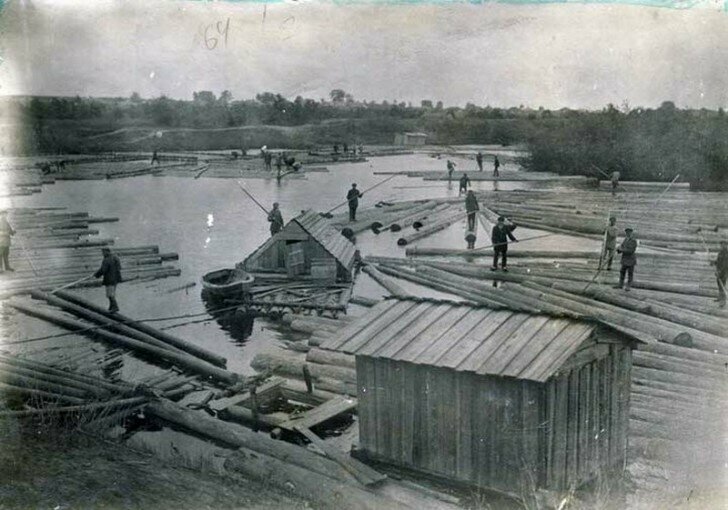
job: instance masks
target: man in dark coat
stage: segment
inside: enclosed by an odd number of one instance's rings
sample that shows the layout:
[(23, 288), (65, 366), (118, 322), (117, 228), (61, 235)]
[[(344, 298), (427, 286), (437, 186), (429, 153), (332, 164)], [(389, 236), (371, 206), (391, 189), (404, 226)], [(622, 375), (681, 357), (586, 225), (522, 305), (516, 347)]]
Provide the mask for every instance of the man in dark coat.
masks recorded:
[(471, 190), (466, 194), (465, 205), (467, 214), (468, 224), (468, 230), (471, 231), (475, 230), (476, 222), (476, 214), (479, 209), (479, 205), (476, 197), (473, 191)]
[(357, 186), (354, 182), (351, 189), (347, 192), (347, 198), (349, 210), (349, 214), (350, 222), (356, 221), (356, 211), (358, 207), (358, 199), (364, 196), (357, 188)]
[(497, 270), (499, 256), (502, 257), (502, 267), (503, 271), (507, 272), (507, 261), (508, 239), (517, 243), (517, 239), (513, 236), (512, 232), (516, 229), (516, 225), (510, 222), (506, 224), (506, 218), (502, 216), (498, 218), (497, 224), (492, 228), (491, 242), (493, 245), (494, 256), (493, 261), (492, 271)]
[(459, 184), (459, 195), (464, 192), (467, 192), (468, 185), (470, 185), (470, 180), (466, 173), (465, 172), (461, 178), (460, 177)]
[(153, 152), (153, 153), (150, 165), (151, 164), (152, 166), (156, 161), (157, 165), (160, 165), (160, 161), (157, 150), (155, 149)]
[(283, 227), (284, 223), (281, 212), (279, 208), (279, 204), (277, 202), (273, 204), (273, 207), (268, 216), (268, 220), (270, 223), (270, 231), (272, 236), (279, 232)]
[(717, 280), (719, 296), (717, 300), (722, 308), (726, 306), (726, 284), (728, 280), (728, 241), (724, 240), (720, 242), (720, 249), (716, 260), (714, 264), (716, 267), (716, 280)]
[(499, 160), (497, 156), (495, 156), (494, 165), (494, 176), (497, 177), (499, 176), (499, 170), (500, 164)]
[(479, 151), (476, 155), (476, 162), (480, 171), (482, 172), (483, 170), (483, 156), (481, 152)]
[[(636, 257), (637, 241), (633, 235), (633, 229), (627, 227), (625, 230), (626, 237), (617, 249), (617, 253), (622, 254), (621, 262), (620, 277), (619, 284), (615, 288), (621, 289), (624, 285), (625, 291), (629, 291), (633, 280), (634, 268), (636, 264)], [(625, 274), (627, 277), (627, 282), (625, 287)]]
[(116, 285), (122, 282), (121, 273), (121, 266), (119, 258), (111, 252), (109, 247), (102, 248), (103, 259), (101, 267), (94, 275), (97, 278), (103, 277), (102, 282), (106, 290), (106, 295), (109, 301), (109, 310), (111, 313), (120, 311), (116, 299)]

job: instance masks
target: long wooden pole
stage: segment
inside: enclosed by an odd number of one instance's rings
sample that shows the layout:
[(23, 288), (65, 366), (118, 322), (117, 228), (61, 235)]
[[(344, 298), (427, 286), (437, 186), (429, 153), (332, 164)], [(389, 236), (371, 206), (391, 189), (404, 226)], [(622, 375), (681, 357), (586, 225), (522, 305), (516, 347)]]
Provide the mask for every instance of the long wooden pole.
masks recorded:
[(73, 286), (78, 284), (95, 276), (96, 275), (92, 274), (83, 277), (70, 283), (66, 284), (51, 291), (50, 292), (49, 294), (54, 294), (59, 291)]
[[(362, 195), (370, 191), (392, 179), (398, 176), (398, 174), (394, 174), (387, 178), (359, 193)], [(343, 206), (348, 204), (353, 198), (345, 201), (336, 206), (322, 214), (322, 216), (326, 217), (330, 217), (331, 213), (337, 209)]]
[(237, 181), (238, 186), (239, 186), (244, 193), (257, 205), (266, 213), (266, 215), (270, 214), (268, 210), (251, 194), (248, 192), (240, 182), (241, 181)]

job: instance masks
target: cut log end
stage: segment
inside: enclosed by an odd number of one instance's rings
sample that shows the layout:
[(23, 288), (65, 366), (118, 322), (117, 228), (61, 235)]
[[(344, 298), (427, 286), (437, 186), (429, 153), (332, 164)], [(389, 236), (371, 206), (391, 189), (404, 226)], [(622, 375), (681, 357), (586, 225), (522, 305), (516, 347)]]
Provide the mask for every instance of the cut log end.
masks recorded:
[(408, 241), (404, 238), (399, 238), (397, 242), (398, 246), (406, 246), (408, 243)]

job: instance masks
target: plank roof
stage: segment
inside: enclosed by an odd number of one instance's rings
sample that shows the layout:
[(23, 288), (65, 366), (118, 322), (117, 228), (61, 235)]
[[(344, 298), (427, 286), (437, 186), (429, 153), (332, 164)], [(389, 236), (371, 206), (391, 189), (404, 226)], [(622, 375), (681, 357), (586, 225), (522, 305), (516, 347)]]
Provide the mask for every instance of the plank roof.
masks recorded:
[(317, 242), (333, 257), (348, 270), (353, 267), (356, 247), (346, 238), (328, 221), (318, 213), (312, 210), (307, 210), (291, 220), (280, 232), (270, 238), (247, 257), (243, 263), (247, 263), (269, 248), (283, 236), (288, 234), (291, 230), (291, 225), (294, 224), (301, 228)]
[(322, 343), (321, 348), (357, 355), (389, 359), (486, 375), (502, 376), (541, 382), (548, 380), (594, 331), (596, 324), (562, 317), (487, 308), (466, 303), (402, 297), (384, 300), (359, 319), (345, 327)]
[(307, 232), (318, 242), (323, 246), (325, 250), (347, 269), (351, 268), (354, 262), (355, 248), (354, 244), (345, 237), (327, 220), (318, 213), (312, 210), (307, 210), (292, 220)]

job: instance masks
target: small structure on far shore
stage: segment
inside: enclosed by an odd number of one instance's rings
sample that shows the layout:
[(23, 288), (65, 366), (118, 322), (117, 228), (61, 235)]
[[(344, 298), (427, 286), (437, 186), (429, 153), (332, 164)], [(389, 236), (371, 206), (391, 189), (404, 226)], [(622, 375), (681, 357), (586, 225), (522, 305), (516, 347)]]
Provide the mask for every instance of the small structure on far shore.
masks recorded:
[(586, 483), (605, 471), (622, 471), (626, 457), (632, 354), (636, 339), (596, 323), (546, 315), (500, 310), (456, 302), (414, 298), (386, 299), (361, 318), (324, 342), (321, 347), (355, 355), (359, 406), (361, 452), (365, 457), (435, 475), (444, 479), (519, 495), (525, 488), (563, 490)]
[(395, 134), (394, 145), (414, 146), (422, 146), (426, 144), (427, 135), (425, 133), (415, 132), (406, 132), (404, 133), (399, 133)]

